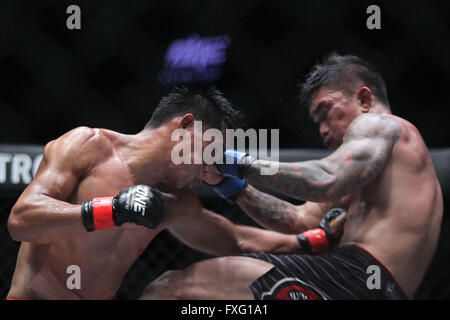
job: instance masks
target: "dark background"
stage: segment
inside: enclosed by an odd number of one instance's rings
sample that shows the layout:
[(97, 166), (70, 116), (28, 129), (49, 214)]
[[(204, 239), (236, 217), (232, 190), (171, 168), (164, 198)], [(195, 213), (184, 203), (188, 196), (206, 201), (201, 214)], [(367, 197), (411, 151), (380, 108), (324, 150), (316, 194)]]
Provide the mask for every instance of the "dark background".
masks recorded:
[[(280, 148), (322, 148), (317, 129), (308, 119), (306, 111), (299, 108), (296, 99), (298, 82), (323, 55), (333, 50), (343, 54), (356, 54), (376, 65), (385, 78), (393, 113), (410, 121), (418, 128), (430, 148), (450, 147), (448, 92), (450, 70), (449, 45), (449, 2), (425, 1), (136, 1), (90, 1), (0, 0), (0, 143), (29, 144), (42, 145), (77, 126), (103, 127), (124, 133), (136, 133), (144, 127), (158, 101), (170, 88), (157, 82), (157, 76), (163, 69), (166, 50), (172, 41), (195, 34), (204, 37), (228, 35), (231, 39), (222, 76), (216, 83), (234, 105), (245, 113), (249, 128), (280, 128)], [(127, 276), (116, 298), (135, 299), (148, 282), (166, 269), (182, 267), (207, 256), (183, 246), (166, 233), (162, 233), (149, 247)], [(440, 246), (434, 262), (416, 298), (423, 299), (448, 299), (450, 295), (447, 218), (445, 214)], [(2, 299), (7, 292), (19, 244), (12, 242), (6, 232), (5, 222), (16, 197), (0, 197), (2, 231), (0, 241), (0, 292)], [(203, 198), (204, 204), (240, 223), (252, 224), (239, 210), (220, 200)], [(76, 3), (81, 9), (81, 30), (67, 30), (66, 25), (66, 7)], [(366, 26), (366, 9), (372, 3), (381, 7), (381, 30), (368, 30)]]

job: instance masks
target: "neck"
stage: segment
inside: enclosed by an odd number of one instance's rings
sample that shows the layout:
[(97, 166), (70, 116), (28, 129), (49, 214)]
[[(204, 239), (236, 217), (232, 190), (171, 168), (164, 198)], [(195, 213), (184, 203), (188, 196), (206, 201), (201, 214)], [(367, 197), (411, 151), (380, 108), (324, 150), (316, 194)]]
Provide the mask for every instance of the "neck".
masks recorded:
[(126, 163), (128, 167), (134, 184), (144, 184), (153, 186), (163, 180), (167, 173), (168, 163), (170, 160), (170, 144), (168, 144), (167, 135), (166, 130), (159, 128), (154, 129), (145, 129), (138, 133), (130, 137), (120, 152), (120, 156)]
[(391, 114), (391, 111), (385, 106), (382, 104), (379, 103), (375, 104), (371, 107), (369, 112), (371, 113), (380, 114)]

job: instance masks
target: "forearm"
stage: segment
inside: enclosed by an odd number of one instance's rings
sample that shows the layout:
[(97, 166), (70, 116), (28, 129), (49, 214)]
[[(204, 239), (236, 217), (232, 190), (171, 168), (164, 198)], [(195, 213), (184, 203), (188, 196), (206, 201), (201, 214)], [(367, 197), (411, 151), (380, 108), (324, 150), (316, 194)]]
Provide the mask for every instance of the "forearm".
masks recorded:
[(239, 194), (236, 202), (246, 214), (261, 225), (272, 230), (284, 233), (298, 233), (305, 230), (304, 217), (298, 207), (286, 201), (281, 200), (271, 195), (262, 192), (249, 185)]
[(284, 234), (268, 230), (261, 229), (248, 226), (237, 225), (236, 229), (239, 240), (238, 241), (238, 250), (235, 254), (249, 253), (254, 252), (265, 252), (275, 254), (299, 254), (304, 253), (297, 238), (297, 235)]
[[(260, 185), (294, 198), (306, 201), (321, 202), (325, 202), (336, 201), (342, 195), (335, 194), (333, 186), (336, 180), (335, 176), (329, 173), (327, 169), (320, 160), (294, 163), (281, 163), (263, 160), (256, 160), (250, 165), (245, 167), (243, 171), (244, 177), (252, 184)], [(268, 167), (278, 168), (276, 174), (272, 175), (262, 175), (261, 170)]]
[(44, 194), (37, 194), (17, 203), (12, 210), (8, 222), (8, 229), (11, 236), (14, 240), (41, 243), (50, 243), (54, 241), (66, 239), (86, 231), (83, 225), (81, 215), (81, 206), (54, 199)]
[(300, 245), (295, 235), (289, 235), (254, 227), (235, 224), (226, 218), (209, 210), (203, 209), (201, 213), (197, 217), (189, 216), (172, 225), (168, 228), (171, 233), (182, 242), (191, 247), (206, 253), (216, 256), (234, 255), (249, 252), (257, 252), (262, 251), (280, 254), (285, 253), (300, 253)]

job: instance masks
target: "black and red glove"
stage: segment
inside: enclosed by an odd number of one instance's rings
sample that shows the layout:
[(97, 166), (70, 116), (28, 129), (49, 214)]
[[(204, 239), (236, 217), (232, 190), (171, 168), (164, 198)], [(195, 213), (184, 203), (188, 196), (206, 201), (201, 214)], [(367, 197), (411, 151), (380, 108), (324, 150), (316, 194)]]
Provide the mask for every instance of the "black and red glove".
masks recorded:
[(320, 222), (319, 228), (308, 230), (298, 235), (297, 238), (303, 250), (308, 254), (314, 255), (318, 255), (326, 253), (339, 241), (341, 234), (335, 235), (330, 232), (329, 224), (332, 220), (336, 218), (345, 212), (345, 210), (340, 208), (334, 208), (326, 213)]
[(126, 222), (129, 222), (147, 227), (149, 229), (154, 229), (164, 220), (165, 210), (165, 204), (158, 192), (146, 185), (137, 185), (122, 190), (116, 197), (99, 197), (87, 202), (83, 202), (81, 206), (83, 224), (87, 231), (95, 231), (121, 225)]

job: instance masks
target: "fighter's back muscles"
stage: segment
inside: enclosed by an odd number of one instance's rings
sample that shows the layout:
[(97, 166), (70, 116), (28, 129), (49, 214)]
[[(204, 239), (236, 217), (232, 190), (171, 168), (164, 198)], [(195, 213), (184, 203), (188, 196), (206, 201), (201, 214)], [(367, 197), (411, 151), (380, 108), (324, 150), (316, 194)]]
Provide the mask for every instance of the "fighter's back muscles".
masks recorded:
[(8, 228), (12, 238), (18, 241), (24, 241), (40, 243), (50, 243), (56, 240), (65, 239), (86, 231), (82, 223), (80, 205), (76, 205), (66, 202), (81, 178), (99, 157), (96, 149), (98, 134), (97, 130), (85, 127), (81, 127), (70, 131), (57, 139), (48, 143), (44, 150), (44, 156), (34, 179), (21, 195), (12, 209), (8, 222)]
[(400, 125), (389, 116), (374, 114), (362, 114), (351, 123), (344, 136), (343, 143), (338, 149), (329, 156), (323, 159), (296, 163), (282, 163), (276, 164), (279, 168), (276, 175), (261, 175), (259, 169), (274, 165), (269, 161), (257, 160), (247, 169), (245, 176), (250, 182), (264, 186), (298, 199), (319, 202), (333, 202), (362, 188), (367, 185), (382, 172), (385, 166), (394, 146), (399, 138), (401, 131)]

